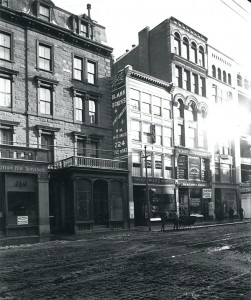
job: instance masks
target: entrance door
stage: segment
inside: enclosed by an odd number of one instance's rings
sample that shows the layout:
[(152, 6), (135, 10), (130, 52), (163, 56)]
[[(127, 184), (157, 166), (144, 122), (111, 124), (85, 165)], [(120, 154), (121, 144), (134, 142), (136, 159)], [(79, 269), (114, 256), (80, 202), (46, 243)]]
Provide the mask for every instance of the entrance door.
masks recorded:
[(108, 226), (109, 219), (108, 206), (108, 183), (104, 181), (99, 180), (94, 183), (93, 188), (94, 193), (93, 194), (94, 214), (94, 225), (104, 225)]
[(146, 202), (145, 191), (145, 187), (138, 186), (134, 186), (133, 191), (134, 204), (135, 216), (135, 226), (145, 226), (147, 223), (147, 215)]

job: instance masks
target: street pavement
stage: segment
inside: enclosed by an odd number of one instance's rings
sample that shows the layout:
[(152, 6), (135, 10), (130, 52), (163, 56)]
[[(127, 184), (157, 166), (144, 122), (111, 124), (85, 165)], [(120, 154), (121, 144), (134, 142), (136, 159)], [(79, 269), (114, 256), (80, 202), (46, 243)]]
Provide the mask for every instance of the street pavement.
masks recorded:
[(231, 224), (224, 223), (220, 226), (203, 226), (192, 228), (187, 228), (175, 231), (168, 228), (163, 233), (158, 226), (149, 232), (144, 228), (138, 230), (105, 232), (92, 235), (79, 236), (73, 240), (63, 238), (43, 243), (4, 246), (0, 247), (0, 265), (1, 269), (0, 286), (0, 299), (85, 299), (89, 300), (154, 299), (211, 299), (242, 300), (251, 299), (250, 278), (251, 247), (250, 238), (250, 232), (251, 226), (249, 222), (235, 222)]

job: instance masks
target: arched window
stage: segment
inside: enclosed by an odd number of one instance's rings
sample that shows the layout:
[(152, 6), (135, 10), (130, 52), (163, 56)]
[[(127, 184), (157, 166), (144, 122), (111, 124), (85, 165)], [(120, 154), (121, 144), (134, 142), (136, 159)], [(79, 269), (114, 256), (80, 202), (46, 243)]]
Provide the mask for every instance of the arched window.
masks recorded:
[(203, 47), (201, 45), (199, 48), (199, 65), (203, 67), (205, 66), (204, 51)]
[(223, 71), (223, 82), (227, 83), (225, 82), (227, 82), (226, 73), (227, 72)]
[(179, 117), (182, 118), (184, 118), (184, 105), (183, 101), (179, 99), (178, 102)]
[(197, 63), (197, 47), (195, 43), (193, 41), (191, 44), (191, 61), (195, 63)]
[(228, 73), (228, 84), (231, 85), (231, 75), (232, 74)]
[(187, 119), (187, 120), (191, 121), (195, 121), (196, 123), (197, 119), (197, 111), (195, 103), (191, 101), (188, 107), (187, 114), (186, 113)]
[(175, 33), (174, 38), (174, 48), (175, 54), (180, 55), (181, 55), (181, 44), (180, 35), (177, 33)]
[(241, 75), (238, 74), (237, 77), (237, 85), (241, 87), (242, 87), (242, 79)]
[(218, 68), (218, 79), (221, 80), (222, 79), (221, 74), (221, 70), (222, 69)]
[(212, 76), (216, 78), (216, 68), (213, 64), (212, 67)]
[(183, 55), (188, 61), (189, 59), (189, 42), (187, 38), (185, 36), (183, 39), (183, 46), (184, 52), (183, 50)]

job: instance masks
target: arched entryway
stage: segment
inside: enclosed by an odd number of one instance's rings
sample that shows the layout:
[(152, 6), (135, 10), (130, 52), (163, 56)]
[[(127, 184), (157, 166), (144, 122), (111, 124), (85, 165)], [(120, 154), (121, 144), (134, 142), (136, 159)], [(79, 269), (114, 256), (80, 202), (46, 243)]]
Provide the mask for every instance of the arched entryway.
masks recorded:
[(93, 200), (94, 220), (94, 225), (104, 225), (108, 226), (109, 222), (108, 200), (108, 183), (102, 180), (98, 180), (94, 182), (93, 187)]

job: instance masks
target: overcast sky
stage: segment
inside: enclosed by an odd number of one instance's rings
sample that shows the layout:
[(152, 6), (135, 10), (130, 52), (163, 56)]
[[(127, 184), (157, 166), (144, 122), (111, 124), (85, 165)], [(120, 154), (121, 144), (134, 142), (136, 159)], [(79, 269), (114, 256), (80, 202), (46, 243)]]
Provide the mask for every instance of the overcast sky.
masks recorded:
[(131, 50), (132, 44), (138, 44), (138, 32), (147, 26), (151, 29), (166, 19), (172, 16), (178, 19), (199, 32), (208, 38), (208, 43), (225, 54), (226, 54), (251, 70), (251, 3), (247, 0), (145, 0), (52, 0), (56, 6), (60, 7), (75, 14), (80, 14), (87, 13), (86, 4), (90, 3), (92, 7), (91, 12), (91, 17), (101, 25), (106, 27), (107, 45), (113, 48), (113, 53), (116, 59), (123, 54), (127, 49)]

